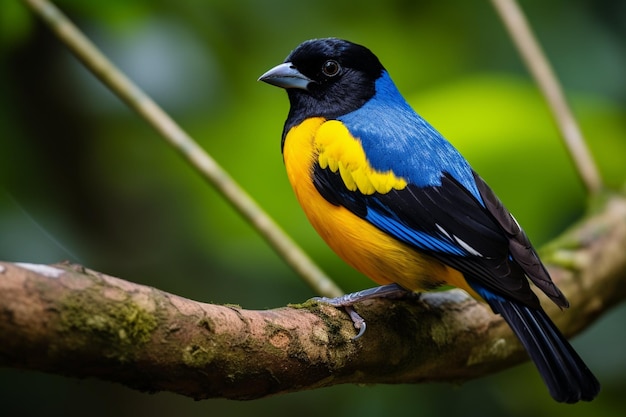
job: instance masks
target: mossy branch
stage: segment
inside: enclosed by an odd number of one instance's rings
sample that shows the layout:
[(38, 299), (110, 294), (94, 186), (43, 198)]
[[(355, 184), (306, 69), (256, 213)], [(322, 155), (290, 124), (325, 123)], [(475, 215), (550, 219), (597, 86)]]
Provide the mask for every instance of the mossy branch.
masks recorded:
[[(231, 306), (212, 305), (186, 299), (69, 264), (48, 266), (27, 264), (0, 263), (0, 335), (0, 366), (39, 370), (77, 377), (94, 377), (117, 382), (144, 391), (171, 391), (197, 399), (210, 398), (252, 399), (274, 394), (348, 383), (413, 383), (433, 381), (460, 382), (489, 374), (521, 362), (525, 354), (505, 323), (486, 308), (458, 290), (423, 295), (417, 300), (376, 300), (357, 305), (358, 312), (368, 321), (368, 331), (359, 341), (351, 341), (355, 333), (352, 323), (341, 310), (311, 302), (265, 311), (253, 311)], [(596, 212), (542, 250), (552, 275), (574, 306), (563, 313), (544, 300), (547, 311), (567, 336), (578, 333), (611, 307), (626, 298), (626, 198), (612, 196), (605, 199)]]

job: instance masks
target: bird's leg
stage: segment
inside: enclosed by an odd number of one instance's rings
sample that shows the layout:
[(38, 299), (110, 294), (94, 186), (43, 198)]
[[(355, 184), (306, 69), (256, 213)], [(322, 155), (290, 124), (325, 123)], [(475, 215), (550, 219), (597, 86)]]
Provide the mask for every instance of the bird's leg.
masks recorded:
[(415, 293), (404, 288), (397, 284), (393, 283), (346, 294), (335, 298), (321, 297), (314, 297), (312, 300), (338, 307), (343, 307), (350, 306), (356, 303), (371, 299), (380, 298), (398, 299), (407, 297), (413, 295), (417, 295), (420, 293)]
[(333, 298), (321, 297), (316, 297), (311, 300), (331, 305), (335, 307), (343, 307), (353, 321), (354, 327), (358, 330), (358, 334), (351, 340), (356, 340), (362, 336), (366, 329), (366, 321), (353, 309), (353, 304), (363, 301), (377, 298), (398, 299), (413, 296), (419, 297), (419, 294), (405, 289), (397, 284), (394, 283), (363, 290)]

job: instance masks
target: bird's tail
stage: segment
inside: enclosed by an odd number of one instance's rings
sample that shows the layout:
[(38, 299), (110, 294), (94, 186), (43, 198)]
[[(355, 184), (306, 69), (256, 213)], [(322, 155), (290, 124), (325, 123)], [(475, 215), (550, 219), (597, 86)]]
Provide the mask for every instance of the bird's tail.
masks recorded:
[(574, 403), (580, 401), (591, 401), (599, 393), (600, 385), (598, 381), (580, 357), (543, 310), (530, 308), (521, 304), (498, 298), (492, 298), (487, 301), (495, 312), (501, 314), (512, 329), (523, 345), (534, 363), (548, 388), (551, 395), (557, 402)]

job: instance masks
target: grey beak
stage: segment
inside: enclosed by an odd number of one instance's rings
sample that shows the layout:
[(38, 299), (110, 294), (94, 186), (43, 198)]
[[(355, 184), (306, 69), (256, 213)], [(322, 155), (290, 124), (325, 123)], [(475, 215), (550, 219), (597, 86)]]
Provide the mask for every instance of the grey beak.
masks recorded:
[(290, 62), (286, 62), (271, 69), (262, 75), (258, 80), (276, 86), (287, 89), (288, 88), (297, 88), (307, 90), (308, 84), (313, 81), (298, 71)]

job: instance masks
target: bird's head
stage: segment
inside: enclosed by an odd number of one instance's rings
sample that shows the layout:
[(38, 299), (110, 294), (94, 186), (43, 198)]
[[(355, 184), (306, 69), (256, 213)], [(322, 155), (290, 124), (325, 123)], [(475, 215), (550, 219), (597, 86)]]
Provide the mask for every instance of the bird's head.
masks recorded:
[(359, 108), (375, 95), (375, 81), (383, 75), (384, 69), (377, 57), (367, 48), (347, 41), (334, 38), (307, 40), (292, 51), (283, 63), (271, 69), (261, 76), (258, 80), (286, 89), (291, 103), (291, 113), (298, 118), (321, 116), (328, 118), (334, 118), (348, 113)]

